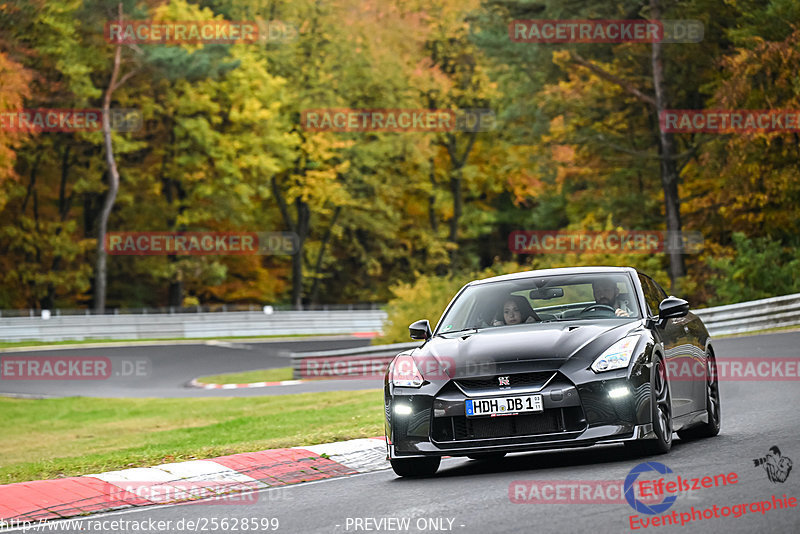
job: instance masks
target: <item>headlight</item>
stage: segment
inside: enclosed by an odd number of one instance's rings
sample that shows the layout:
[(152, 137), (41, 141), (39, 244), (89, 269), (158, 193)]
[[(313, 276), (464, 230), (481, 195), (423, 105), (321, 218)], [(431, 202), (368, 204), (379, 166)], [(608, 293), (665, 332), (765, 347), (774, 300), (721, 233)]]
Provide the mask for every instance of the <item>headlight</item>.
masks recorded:
[(401, 355), (396, 358), (392, 366), (391, 379), (394, 386), (407, 387), (413, 387), (417, 388), (421, 386), (423, 382), (422, 376), (415, 363), (413, 358), (409, 355)]
[(591, 367), (593, 371), (600, 372), (623, 368), (627, 367), (634, 352), (636, 346), (641, 336), (639, 335), (632, 335), (624, 338), (616, 342), (601, 354), (594, 362)]

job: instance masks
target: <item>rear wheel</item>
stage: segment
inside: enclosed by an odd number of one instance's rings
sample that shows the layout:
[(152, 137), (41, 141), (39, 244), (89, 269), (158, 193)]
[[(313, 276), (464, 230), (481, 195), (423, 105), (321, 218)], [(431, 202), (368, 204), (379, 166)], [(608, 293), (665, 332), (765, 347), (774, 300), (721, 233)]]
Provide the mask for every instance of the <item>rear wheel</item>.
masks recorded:
[(673, 428), (672, 421), (671, 398), (666, 368), (662, 359), (659, 355), (655, 355), (651, 380), (651, 407), (653, 430), (657, 438), (625, 442), (626, 447), (635, 454), (643, 456), (667, 453), (671, 449)]
[(504, 452), (497, 452), (493, 453), (485, 453), (470, 455), (467, 457), (473, 460), (486, 461), (497, 461), (505, 457), (506, 453)]
[(390, 462), (393, 470), (398, 476), (407, 477), (423, 477), (432, 476), (437, 471), (441, 461), (441, 457), (426, 457), (424, 458), (391, 459)]
[(707, 422), (697, 426), (676, 432), (682, 440), (688, 440), (712, 437), (718, 435), (721, 425), (721, 412), (718, 377), (715, 359), (713, 353), (707, 351), (706, 358), (706, 398)]

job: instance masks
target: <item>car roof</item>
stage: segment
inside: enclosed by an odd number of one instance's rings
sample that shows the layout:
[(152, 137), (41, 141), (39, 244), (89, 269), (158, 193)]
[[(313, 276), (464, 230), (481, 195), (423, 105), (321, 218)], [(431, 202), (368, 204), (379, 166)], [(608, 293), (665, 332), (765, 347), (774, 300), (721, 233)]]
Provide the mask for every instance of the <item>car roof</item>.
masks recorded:
[(637, 273), (636, 269), (629, 267), (599, 266), (585, 266), (581, 267), (572, 267), (545, 269), (526, 271), (497, 276), (479, 280), (472, 281), (467, 285), (478, 285), (488, 283), (522, 279), (541, 276), (567, 275), (570, 274), (588, 274), (592, 273), (599, 274), (610, 274), (614, 273), (619, 274), (629, 274), (634, 275)]

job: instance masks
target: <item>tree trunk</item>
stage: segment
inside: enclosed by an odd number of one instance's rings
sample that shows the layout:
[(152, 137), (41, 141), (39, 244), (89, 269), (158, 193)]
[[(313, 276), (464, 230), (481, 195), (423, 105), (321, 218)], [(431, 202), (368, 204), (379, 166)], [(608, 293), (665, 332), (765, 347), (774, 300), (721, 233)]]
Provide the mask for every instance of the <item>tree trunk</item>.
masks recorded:
[[(96, 312), (101, 314), (105, 312), (106, 300), (107, 268), (106, 264), (107, 256), (104, 244), (109, 216), (113, 208), (119, 188), (119, 175), (113, 152), (110, 121), (110, 106), (112, 94), (117, 87), (121, 58), (121, 43), (117, 43), (112, 74), (108, 87), (104, 95), (102, 124), (106, 161), (108, 167), (109, 187), (102, 210), (99, 216), (97, 238), (97, 256), (95, 274), (96, 282), (95, 286), (94, 307)], [(123, 17), (122, 3), (118, 3), (119, 21), (121, 25)]]
[(302, 272), (305, 240), (308, 234), (310, 218), (310, 211), (307, 203), (303, 202), (298, 196), (295, 201), (295, 205), (297, 216), (298, 251), (293, 255), (292, 262), (292, 270), (293, 274), (292, 285), (292, 300), (295, 310), (303, 310), (302, 298), (303, 290), (303, 270)]
[(311, 291), (310, 302), (316, 305), (318, 296), (321, 266), (325, 251), (328, 243), (332, 235), (332, 231), (341, 212), (341, 206), (337, 206), (327, 231), (321, 243), (315, 266), (314, 274), (315, 276)]
[(429, 196), (429, 222), (434, 235), (438, 234), (438, 221), (435, 209), (437, 183), (435, 175), (435, 162), (434, 157), (430, 157), (430, 179), (432, 187), (431, 193)]
[(462, 213), (463, 205), (462, 184), (461, 169), (459, 168), (453, 170), (450, 182), (450, 187), (453, 200), (453, 216), (450, 221), (449, 241), (456, 243), (458, 238), (458, 232), (459, 224)]
[(292, 291), (291, 300), (293, 305), (296, 310), (302, 310), (302, 299), (303, 277), (302, 269), (303, 263), (304, 244), (309, 230), (310, 222), (310, 211), (307, 203), (303, 202), (299, 197), (295, 199), (295, 205), (297, 216), (297, 221), (293, 220), (289, 212), (288, 206), (278, 184), (277, 177), (273, 176), (271, 180), (272, 191), (278, 205), (279, 210), (284, 221), (289, 230), (297, 235), (298, 239), (298, 249), (292, 257)]
[[(450, 188), (453, 199), (453, 216), (450, 221), (449, 236), (449, 241), (456, 244), (458, 239), (458, 231), (463, 208), (463, 179), (462, 170), (473, 147), (477, 136), (476, 131), (469, 134), (467, 143), (463, 151), (459, 154), (455, 136), (451, 134), (447, 134), (447, 141), (444, 145), (447, 150), (451, 164), (450, 169)], [(459, 259), (458, 249), (456, 246), (451, 253), (451, 272), (455, 272), (459, 266), (457, 264)]]
[[(662, 113), (668, 106), (662, 56), (662, 46), (660, 42), (652, 42), (652, 63), (655, 97), (656, 117), (659, 124), (659, 141), (662, 185), (664, 193), (665, 211), (668, 236), (673, 237), (667, 241), (669, 262), (670, 290), (674, 293), (679, 292), (680, 279), (685, 276), (685, 267), (683, 253), (682, 241), (679, 237), (682, 228), (680, 214), (680, 200), (678, 190), (679, 175), (675, 156), (674, 141), (674, 135), (664, 132), (660, 126), (660, 118)], [(650, 0), (650, 17), (655, 20), (661, 20), (659, 0)]]
[[(658, 143), (660, 162), (662, 187), (664, 195), (666, 223), (669, 239), (666, 244), (669, 261), (670, 288), (672, 293), (680, 293), (678, 285), (685, 272), (682, 241), (679, 237), (681, 229), (680, 208), (680, 200), (678, 190), (679, 171), (674, 146), (674, 135), (661, 131), (660, 122), (661, 113), (668, 108), (662, 53), (662, 46), (660, 42), (653, 42), (651, 54), (652, 72), (655, 98), (641, 91), (631, 83), (593, 64), (574, 51), (569, 52), (571, 59), (576, 63), (586, 68), (601, 78), (615, 84), (641, 101), (653, 107), (659, 129)], [(650, 19), (660, 20), (661, 16), (659, 0), (650, 0)]]
[[(180, 279), (170, 281), (168, 289), (168, 306), (177, 308), (181, 308), (183, 305), (183, 281)], [(174, 259), (174, 255), (170, 257)]]

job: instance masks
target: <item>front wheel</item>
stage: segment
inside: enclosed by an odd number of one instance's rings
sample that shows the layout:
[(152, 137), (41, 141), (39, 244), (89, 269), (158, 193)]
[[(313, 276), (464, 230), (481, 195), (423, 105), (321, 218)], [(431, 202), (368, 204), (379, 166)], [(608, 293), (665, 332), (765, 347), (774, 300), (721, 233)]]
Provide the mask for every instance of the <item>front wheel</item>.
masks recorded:
[(625, 442), (626, 447), (636, 455), (645, 456), (667, 453), (671, 449), (673, 428), (672, 422), (671, 399), (666, 367), (660, 356), (654, 355), (653, 371), (651, 377), (651, 407), (653, 430), (657, 438)]
[(425, 477), (434, 475), (439, 467), (441, 461), (441, 457), (427, 457), (423, 458), (390, 459), (391, 467), (397, 475), (403, 477)]
[(677, 433), (682, 440), (688, 440), (712, 437), (718, 435), (721, 427), (721, 410), (717, 369), (713, 353), (707, 351), (706, 358), (706, 398), (707, 422), (697, 426), (684, 430), (679, 430)]

